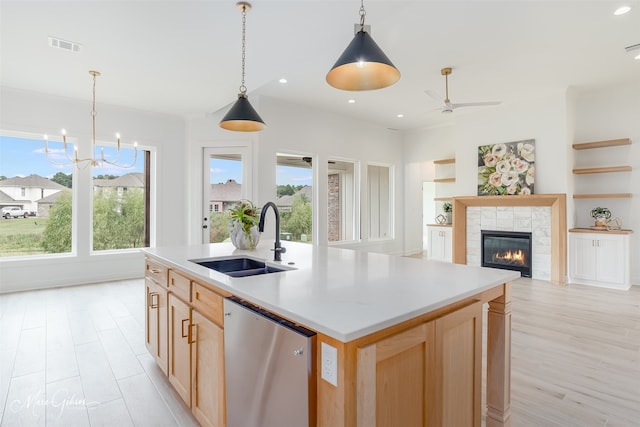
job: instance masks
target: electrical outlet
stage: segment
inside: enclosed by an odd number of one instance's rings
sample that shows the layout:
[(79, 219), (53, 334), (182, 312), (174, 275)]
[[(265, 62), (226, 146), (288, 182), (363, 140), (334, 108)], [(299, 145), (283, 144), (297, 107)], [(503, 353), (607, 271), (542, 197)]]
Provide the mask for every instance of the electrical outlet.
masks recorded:
[(321, 378), (333, 385), (337, 387), (337, 372), (338, 368), (337, 349), (334, 347), (323, 342), (321, 344)]

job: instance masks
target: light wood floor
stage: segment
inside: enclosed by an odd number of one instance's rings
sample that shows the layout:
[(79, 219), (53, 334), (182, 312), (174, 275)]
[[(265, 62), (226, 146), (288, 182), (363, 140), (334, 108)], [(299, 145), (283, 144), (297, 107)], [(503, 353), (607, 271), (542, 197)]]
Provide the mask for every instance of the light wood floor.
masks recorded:
[[(144, 291), (142, 279), (49, 290), (0, 295), (0, 417), (2, 426), (189, 426), (197, 424), (144, 347)], [(584, 426), (629, 427), (640, 426), (640, 286), (626, 292), (574, 285), (560, 286), (529, 279), (519, 279), (513, 286), (512, 407), (512, 426), (542, 426), (555, 427)]]

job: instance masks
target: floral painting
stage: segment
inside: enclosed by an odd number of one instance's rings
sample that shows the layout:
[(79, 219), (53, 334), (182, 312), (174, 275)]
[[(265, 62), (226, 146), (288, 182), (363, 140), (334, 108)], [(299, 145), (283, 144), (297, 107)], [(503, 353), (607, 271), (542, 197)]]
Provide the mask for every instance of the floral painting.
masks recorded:
[(480, 146), (478, 150), (478, 195), (526, 195), (534, 193), (535, 171), (534, 161), (535, 157), (535, 139), (522, 141)]

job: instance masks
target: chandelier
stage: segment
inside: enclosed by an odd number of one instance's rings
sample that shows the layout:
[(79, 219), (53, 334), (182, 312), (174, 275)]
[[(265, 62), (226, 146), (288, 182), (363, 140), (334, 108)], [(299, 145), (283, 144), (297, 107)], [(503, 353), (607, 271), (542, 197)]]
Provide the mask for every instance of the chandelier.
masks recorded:
[(100, 76), (100, 72), (92, 70), (88, 72), (93, 76), (93, 96), (91, 116), (92, 120), (92, 152), (91, 157), (85, 158), (80, 158), (78, 154), (78, 148), (75, 144), (73, 157), (69, 155), (65, 129), (61, 130), (64, 155), (66, 161), (60, 162), (53, 158), (52, 152), (49, 148), (49, 143), (48, 136), (44, 134), (45, 152), (47, 160), (52, 164), (62, 166), (75, 165), (76, 167), (84, 169), (88, 166), (95, 167), (102, 167), (109, 165), (121, 168), (131, 168), (135, 166), (137, 159), (137, 142), (134, 142), (134, 150), (132, 163), (126, 164), (120, 164), (120, 159), (121, 147), (120, 134), (116, 132), (116, 141), (117, 145), (115, 159), (105, 158), (104, 147), (100, 145), (100, 155), (96, 158), (96, 149), (98, 146), (96, 143), (96, 118), (97, 114), (96, 107), (96, 77)]

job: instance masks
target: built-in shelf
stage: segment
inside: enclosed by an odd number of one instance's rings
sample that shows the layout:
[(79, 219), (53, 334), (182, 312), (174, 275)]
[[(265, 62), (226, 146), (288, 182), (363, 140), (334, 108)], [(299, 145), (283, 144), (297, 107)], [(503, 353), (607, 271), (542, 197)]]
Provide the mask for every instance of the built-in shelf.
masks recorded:
[(451, 159), (447, 159), (435, 160), (434, 163), (435, 165), (439, 165), (452, 164), (456, 162), (455, 158), (449, 158)]
[(584, 143), (573, 144), (572, 147), (577, 150), (599, 148), (615, 146), (626, 145), (632, 144), (629, 138), (622, 138), (624, 139), (607, 140), (603, 141), (599, 141)]
[(602, 193), (600, 194), (574, 194), (573, 197), (575, 199), (598, 199), (619, 198), (632, 198), (632, 193)]
[(612, 166), (610, 167), (605, 167), (585, 168), (573, 169), (573, 174), (590, 174), (598, 173), (621, 172), (627, 172), (632, 171), (632, 166)]
[(447, 202), (452, 202), (453, 198), (451, 197), (437, 197), (432, 200), (436, 201)]
[(452, 178), (454, 177), (450, 178), (442, 178), (434, 179), (433, 182), (438, 183), (451, 183), (456, 181), (456, 178)]

